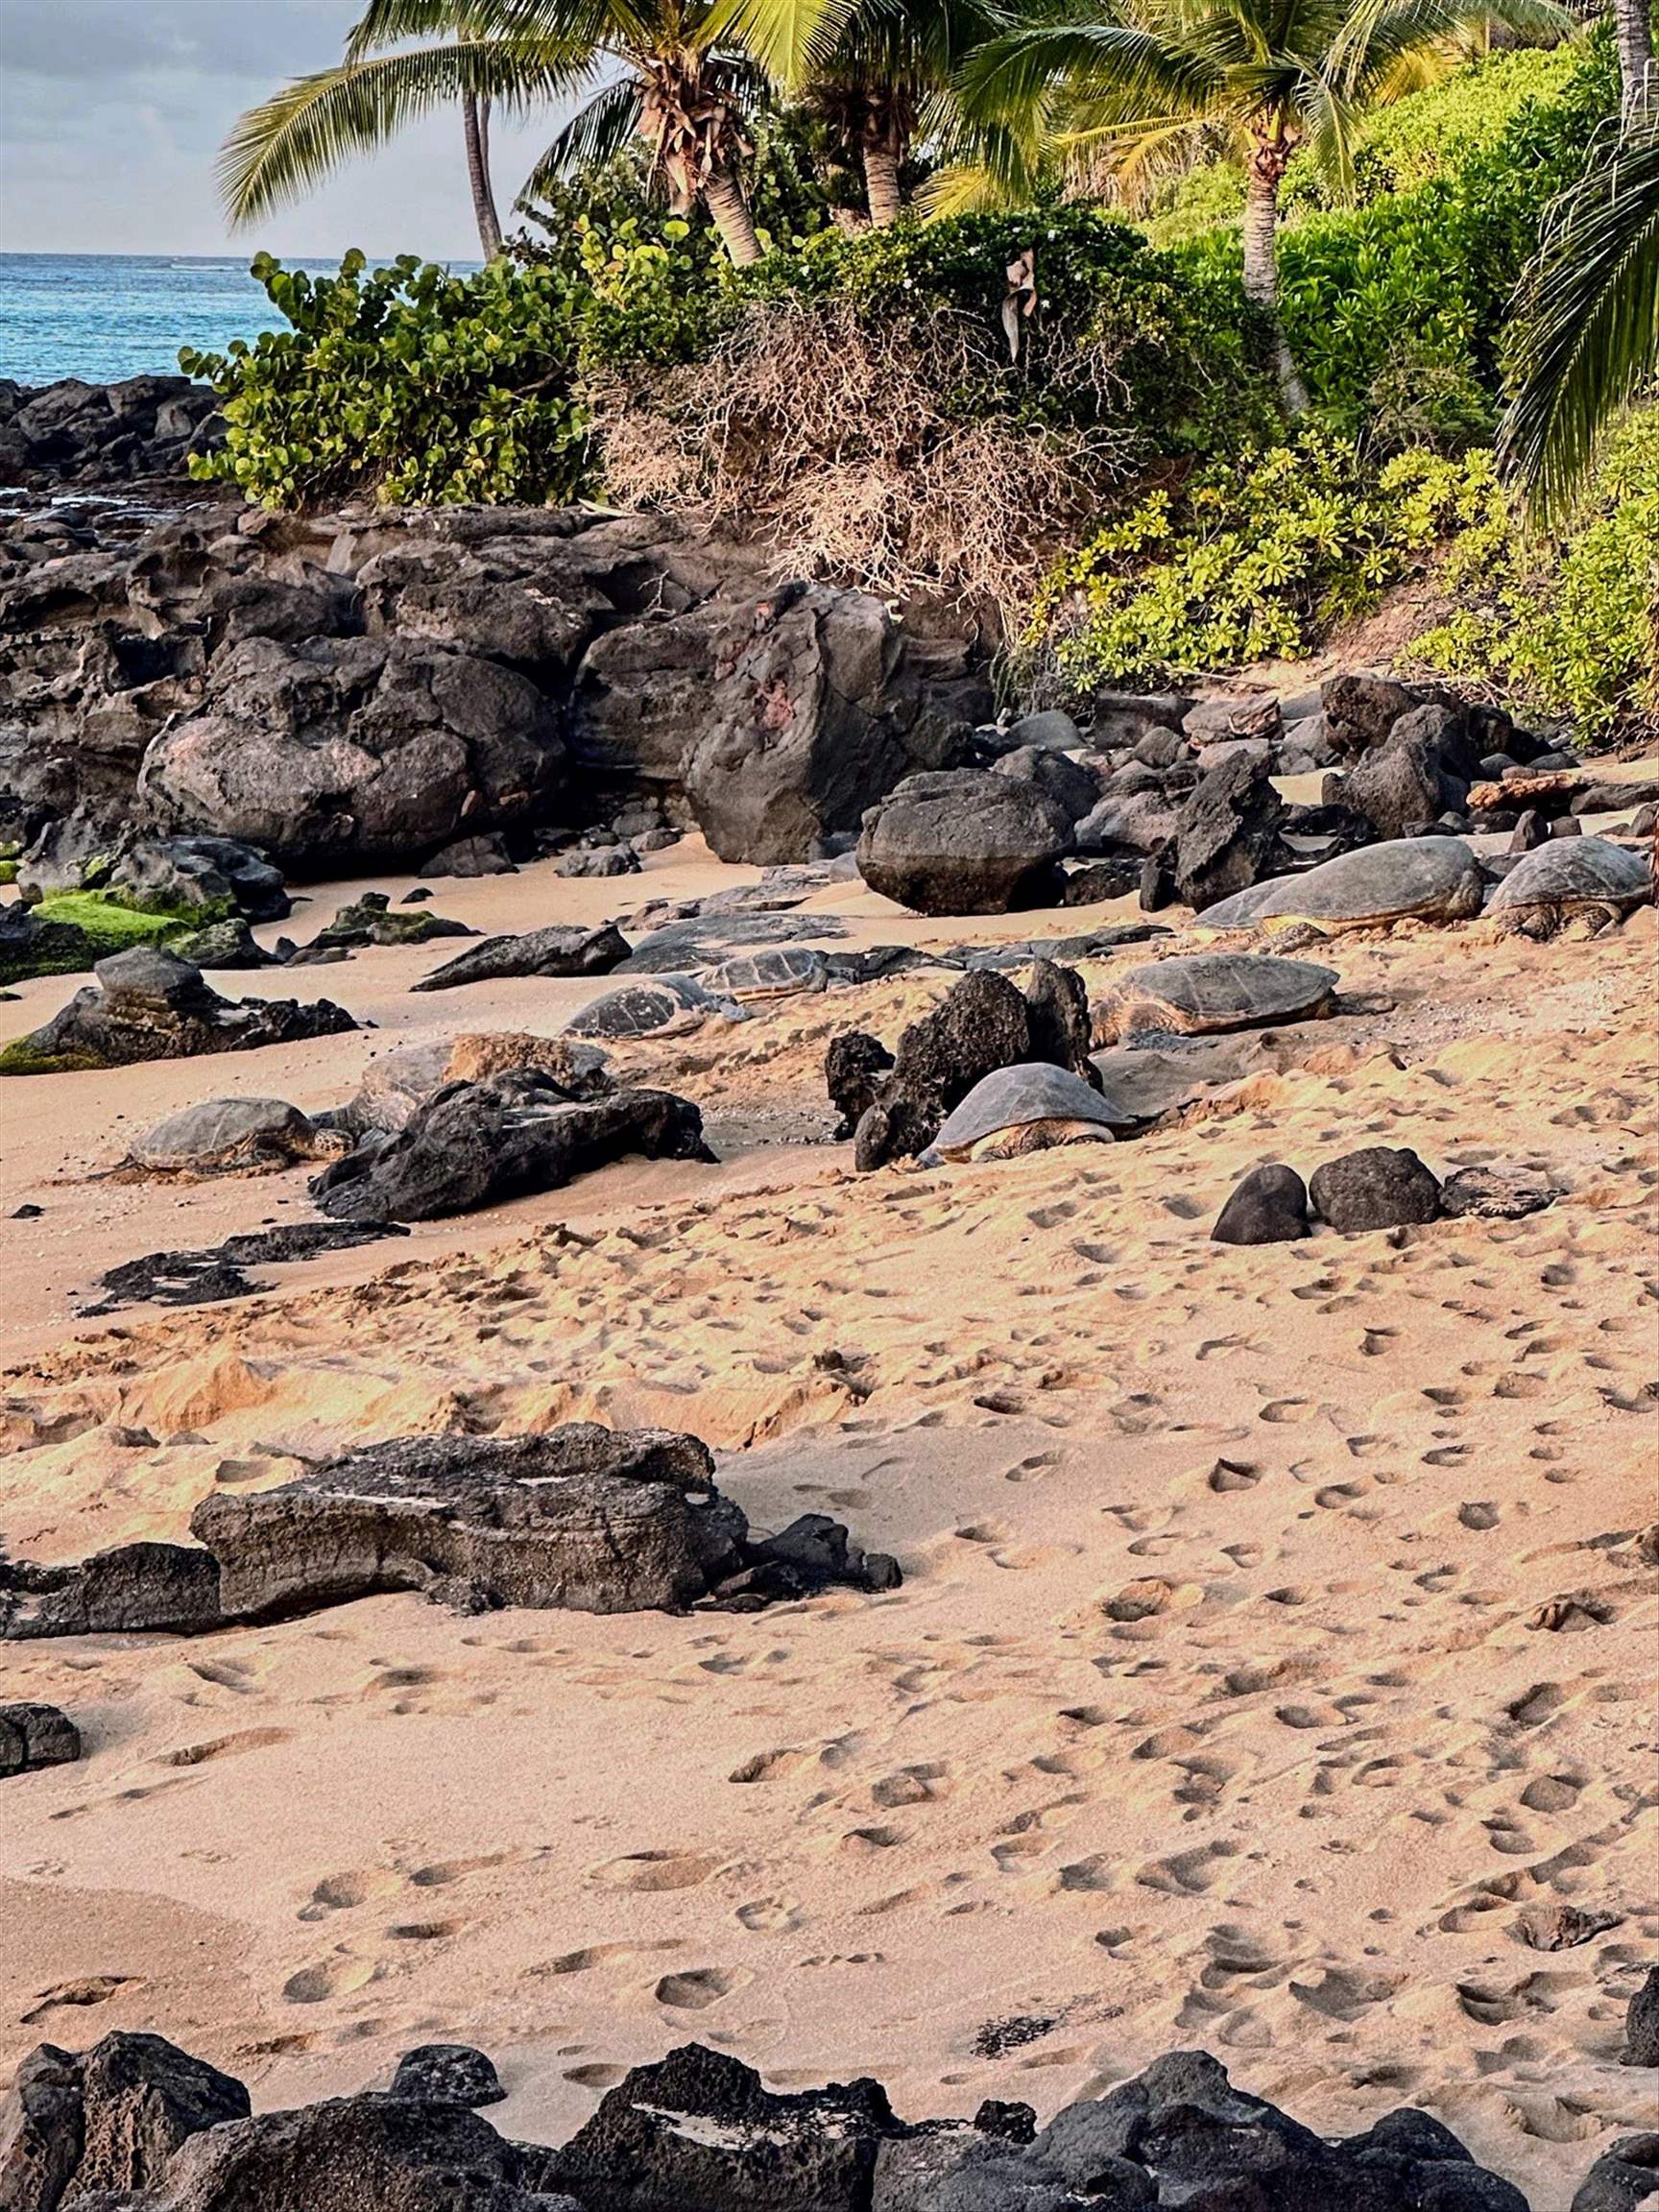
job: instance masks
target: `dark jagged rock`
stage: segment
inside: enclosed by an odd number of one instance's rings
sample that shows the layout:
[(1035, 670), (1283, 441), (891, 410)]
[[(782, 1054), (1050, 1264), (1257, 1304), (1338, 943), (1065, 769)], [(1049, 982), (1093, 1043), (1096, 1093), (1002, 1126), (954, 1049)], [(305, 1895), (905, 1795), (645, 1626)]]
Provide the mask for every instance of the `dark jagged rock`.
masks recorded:
[(282, 920), (292, 908), (280, 870), (248, 845), (228, 836), (139, 837), (123, 853), (109, 873), (108, 887), (132, 904), (147, 911), (198, 912), (219, 918), (235, 915), (252, 923)]
[(567, 853), (556, 863), (556, 874), (568, 878), (606, 878), (640, 873), (640, 860), (631, 845), (624, 843), (581, 848)]
[(10, 2212), (57, 2212), (73, 2179), (82, 2156), (84, 2134), (81, 2058), (51, 2044), (41, 2044), (26, 2055), (18, 2064), (10, 2097), (0, 2108), (0, 2203)]
[(1448, 810), (1462, 812), (1479, 762), (1468, 736), (1463, 711), (1431, 702), (1407, 709), (1393, 721), (1384, 739), (1364, 752), (1343, 778), (1328, 780), (1327, 797), (1360, 813), (1382, 839), (1394, 839), (1420, 832), (1439, 821)]
[(382, 1591), (419, 1590), (470, 1611), (508, 1605), (565, 1606), (587, 1611), (682, 1610), (743, 1564), (744, 1516), (715, 1489), (711, 1456), (698, 1439), (666, 1431), (621, 1432), (580, 1423), (540, 1435), (515, 1437), (423, 1436), (370, 1447), (270, 1491), (205, 1498), (192, 1516), (191, 1532), (218, 1562), (222, 1609), (228, 1618), (256, 1618), (317, 1608)]
[(604, 974), (616, 967), (629, 956), (629, 943), (612, 924), (593, 929), (573, 926), (557, 926), (518, 935), (488, 937), (439, 966), (411, 987), (419, 993), (445, 990), (486, 980), (527, 975), (559, 976)]
[(155, 2034), (116, 2031), (81, 2056), (43, 2043), (24, 2058), (0, 2126), (0, 2203), (9, 2212), (55, 2212), (100, 2197), (152, 2189), (162, 2181), (176, 2154), (188, 2140), (209, 2128), (246, 2118), (252, 2106), (243, 2084)]
[(1659, 2067), (1659, 1964), (1649, 1967), (1642, 1984), (1630, 2000), (1626, 2014), (1624, 2043), (1620, 2056), (1623, 2064), (1644, 2067)]
[(1271, 873), (1285, 806), (1272, 783), (1268, 761), (1251, 753), (1232, 755), (1207, 770), (1175, 819), (1170, 864), (1176, 893), (1188, 904), (1199, 911), (1250, 887)]
[(1054, 803), (1068, 819), (1075, 824), (1089, 814), (1098, 803), (1101, 795), (1098, 778), (1064, 753), (1035, 745), (1024, 745), (998, 757), (992, 772), (1030, 785)]
[(404, 638), (312, 638), (297, 645), (251, 637), (211, 661), (200, 710), (180, 719), (153, 740), (145, 756), (140, 790), (143, 805), (163, 823), (251, 840), (296, 867), (314, 870), (349, 861), (423, 854), (458, 832), (529, 817), (550, 805), (562, 783), (565, 755), (554, 709), (527, 679), (494, 661)]
[(221, 1624), (217, 1567), (209, 1555), (192, 1547), (146, 1542), (118, 1547), (75, 1564), (44, 1567), (0, 1559), (0, 1639), (19, 1640), (91, 1633), (200, 1632)]
[(652, 2065), (637, 2067), (604, 2098), (592, 2118), (550, 2162), (550, 2180), (577, 2195), (589, 2212), (868, 2212), (878, 2153), (883, 2141), (902, 2132), (879, 2084), (868, 2080), (783, 2096), (766, 2091), (757, 2074), (737, 2058), (690, 2044)]
[(349, 1248), (385, 1237), (408, 1235), (407, 1229), (387, 1222), (349, 1223), (302, 1222), (231, 1237), (216, 1247), (153, 1253), (115, 1266), (99, 1278), (104, 1299), (83, 1310), (84, 1315), (105, 1314), (133, 1303), (156, 1303), (172, 1306), (193, 1305), (254, 1294), (264, 1286), (249, 1279), (245, 1269), (307, 1260), (325, 1251)]
[(506, 2095), (492, 2060), (482, 2052), (469, 2045), (432, 2044), (420, 2047), (404, 2055), (399, 2061), (390, 2090), (391, 2096), (479, 2108), (504, 2100)]
[(839, 1584), (876, 1593), (899, 1587), (902, 1577), (897, 1562), (887, 1553), (866, 1552), (852, 1540), (845, 1527), (825, 1515), (809, 1513), (799, 1517), (774, 1537), (747, 1540), (743, 1566), (715, 1585), (711, 1601), (724, 1610), (751, 1610), (773, 1602), (804, 1599)]
[(145, 374), (105, 385), (68, 378), (38, 389), (0, 383), (0, 480), (14, 485), (101, 485), (183, 477), (186, 457), (217, 440), (216, 399), (210, 388), (180, 375)]
[(1441, 1216), (1441, 1183), (1411, 1149), (1370, 1146), (1346, 1154), (1316, 1168), (1309, 1189), (1315, 1213), (1331, 1226), (1347, 1235), (1401, 1225), (1428, 1223)]
[(200, 970), (155, 947), (138, 947), (98, 962), (94, 969), (95, 983), (80, 991), (49, 1022), (0, 1051), (0, 1075), (121, 1067), (146, 1061), (248, 1049), (354, 1030), (358, 1025), (345, 1009), (325, 999), (309, 1004), (289, 1000), (228, 1000), (207, 986)]
[(37, 1703), (0, 1704), (0, 1779), (36, 1769), (78, 1761), (82, 1751), (81, 1737), (73, 1722), (56, 1706)]
[(1059, 895), (1058, 862), (1072, 847), (1071, 826), (1062, 810), (1033, 785), (988, 772), (966, 770), (909, 777), (865, 817), (857, 850), (858, 872), (871, 888), (920, 913), (937, 915), (1004, 912), (1050, 902)]
[(839, 1142), (851, 1138), (865, 1112), (875, 1103), (883, 1078), (894, 1065), (894, 1057), (877, 1038), (865, 1032), (854, 1031), (833, 1038), (826, 1051), (825, 1075), (830, 1101), (838, 1118), (832, 1136)]
[(496, 832), (455, 839), (426, 860), (418, 873), (423, 878), (474, 878), (517, 872), (517, 864), (512, 857), (504, 838)]
[(987, 1074), (999, 1068), (1022, 1063), (1032, 1058), (1029, 1011), (1025, 998), (1010, 980), (988, 970), (964, 975), (938, 1007), (903, 1031), (891, 1071), (855, 1129), (855, 1166), (865, 1171), (898, 1158), (917, 1156), (931, 1142), (947, 1115)]
[(1254, 1245), (1304, 1238), (1310, 1234), (1308, 1216), (1308, 1190), (1300, 1175), (1286, 1166), (1275, 1163), (1262, 1166), (1247, 1172), (1230, 1194), (1211, 1232), (1212, 1239), (1228, 1244)]
[(1659, 2133), (1643, 2133), (1618, 2139), (1592, 2166), (1571, 2201), (1570, 2212), (1630, 2212), (1659, 2197)]
[(175, 941), (170, 948), (178, 957), (202, 970), (226, 971), (251, 971), (277, 964), (276, 956), (259, 946), (245, 920), (239, 918), (217, 922)]
[(416, 1109), (401, 1130), (388, 1141), (371, 1140), (313, 1180), (312, 1194), (323, 1211), (341, 1220), (417, 1221), (466, 1212), (525, 1193), (560, 1188), (574, 1177), (627, 1156), (710, 1160), (697, 1108), (670, 1093), (641, 1089), (620, 1090), (596, 1099), (575, 1100), (539, 1070), (510, 1071), (476, 1083), (449, 1083)]
[(1090, 861), (1067, 873), (1062, 889), (1061, 903), (1068, 905), (1089, 905), (1131, 895), (1139, 889), (1144, 863), (1139, 856), (1125, 856)]
[(1029, 1055), (1032, 1060), (1050, 1063), (1079, 1076), (1096, 1089), (1100, 1086), (1090, 1057), (1093, 1048), (1092, 1021), (1087, 988), (1077, 971), (1043, 957), (1033, 962), (1024, 993), (1029, 1029)]
[(834, 833), (855, 830), (864, 811), (909, 774), (950, 765), (989, 699), (982, 681), (968, 674), (959, 651), (950, 665), (902, 630), (880, 599), (795, 582), (762, 602), (718, 661), (701, 733), (686, 746), (681, 772), (688, 803), (712, 850), (724, 860), (762, 864), (805, 860)]
[(506, 2141), (485, 2120), (458, 2105), (426, 2104), (384, 2094), (367, 2094), (244, 2119), (197, 2137), (174, 2159), (161, 2191), (133, 2204), (132, 2212), (585, 2212), (561, 2198), (544, 2199), (536, 2184), (540, 2157)]

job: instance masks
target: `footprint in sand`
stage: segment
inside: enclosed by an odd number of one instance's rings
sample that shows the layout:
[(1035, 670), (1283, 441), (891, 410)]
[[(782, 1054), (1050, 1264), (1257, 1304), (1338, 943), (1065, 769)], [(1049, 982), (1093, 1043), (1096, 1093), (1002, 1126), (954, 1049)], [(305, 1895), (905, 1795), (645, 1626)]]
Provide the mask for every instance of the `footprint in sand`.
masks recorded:
[(341, 1954), (292, 1974), (283, 1985), (282, 1995), (289, 2003), (305, 2004), (322, 2002), (353, 1993), (377, 1978), (381, 1970), (375, 1960), (347, 1954)]
[(703, 2010), (714, 2005), (749, 1980), (749, 1976), (726, 1968), (709, 1967), (680, 1971), (663, 1977), (656, 1984), (654, 1993), (659, 2003), (675, 2009)]
[(646, 1851), (603, 1863), (589, 1870), (589, 1878), (608, 1887), (642, 1893), (669, 1891), (698, 1887), (717, 1871), (722, 1862), (717, 1856), (665, 1851)]

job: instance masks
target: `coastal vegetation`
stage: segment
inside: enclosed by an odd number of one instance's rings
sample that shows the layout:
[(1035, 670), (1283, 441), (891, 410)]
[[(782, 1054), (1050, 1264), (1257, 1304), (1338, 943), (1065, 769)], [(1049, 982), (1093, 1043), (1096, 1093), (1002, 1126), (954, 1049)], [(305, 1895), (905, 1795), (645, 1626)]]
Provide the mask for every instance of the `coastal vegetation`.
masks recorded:
[(227, 154), (231, 208), (253, 215), (434, 104), (460, 103), (475, 183), (491, 101), (524, 108), (590, 87), (522, 191), (516, 236), (474, 276), (350, 254), (333, 278), (254, 264), (287, 327), (183, 365), (215, 386), (228, 424), (217, 469), (269, 506), (320, 506), (355, 493), (414, 502), (601, 499), (684, 511), (770, 544), (795, 568), (972, 610), (1029, 685), (1050, 693), (1191, 676), (1310, 652), (1408, 580), (1420, 615), (1398, 659), (1602, 732), (1658, 714), (1659, 137), (1632, 27), (1583, 30), (1544, 0), (1185, 7), (1000, 16), (903, 4), (820, 21), (806, 10), (576, 8), (567, 0), (372, 0), (338, 68), (286, 89), (244, 120)]

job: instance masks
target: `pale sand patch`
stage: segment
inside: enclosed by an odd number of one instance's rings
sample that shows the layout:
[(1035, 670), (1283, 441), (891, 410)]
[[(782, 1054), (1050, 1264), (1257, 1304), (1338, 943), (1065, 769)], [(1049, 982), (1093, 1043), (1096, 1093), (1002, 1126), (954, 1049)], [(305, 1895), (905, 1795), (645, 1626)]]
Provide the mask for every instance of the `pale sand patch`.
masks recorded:
[[(1634, 1539), (1652, 1515), (1654, 1081), (1651, 919), (1613, 937), (1535, 949), (1472, 927), (1337, 945), (1331, 962), (1374, 1009), (1278, 1035), (1232, 1094), (1135, 1143), (855, 1180), (843, 1148), (791, 1141), (709, 1168), (626, 1165), (562, 1193), (292, 1272), (261, 1302), (61, 1335), (68, 1292), (111, 1260), (304, 1213), (299, 1175), (192, 1188), (33, 1184), (67, 1245), (38, 1266), (9, 1222), (9, 1328), (36, 1356), (0, 1384), (0, 1533), (14, 1555), (57, 1558), (139, 1534), (177, 1536), (207, 1490), (283, 1480), (305, 1453), (413, 1429), (536, 1427), (583, 1413), (691, 1427), (721, 1448), (723, 1481), (761, 1527), (824, 1508), (903, 1559), (905, 1589), (734, 1618), (521, 1614), (463, 1621), (401, 1598), (190, 1642), (107, 1638), (3, 1649), (3, 1695), (61, 1702), (86, 1730), (85, 1762), (7, 1784), (0, 1836), (0, 2071), (39, 2037), (79, 2045), (112, 2024), (154, 2026), (247, 2077), (263, 2105), (386, 2080), (399, 2051), (439, 2034), (481, 2042), (502, 2065), (510, 2132), (560, 2134), (624, 2066), (695, 2034), (742, 2053), (782, 2083), (873, 2070), (914, 2115), (1024, 2095), (1046, 2111), (1180, 2043), (1213, 2047), (1241, 2080), (1331, 2130), (1423, 2101), (1552, 2212), (1608, 2136), (1645, 2124), (1651, 2079), (1615, 2065), (1623, 2002), (1659, 1939), (1651, 1879), (1653, 1579)], [(482, 1027), (549, 1028), (588, 986), (515, 985), (409, 998), (442, 945), (249, 984), (333, 996), (389, 1023), (333, 1063), (301, 1051), (12, 1087), (48, 1114), (19, 1143), (44, 1183), (61, 1158), (108, 1159), (128, 1125), (224, 1085), (324, 1103), (388, 1042)], [(1549, 1168), (1567, 1195), (1545, 1215), (1237, 1252), (1206, 1231), (1238, 1172), (1271, 1156), (1302, 1167), (1362, 1142), (1411, 1143), (1440, 1170), (1489, 1157)], [(738, 1138), (823, 1135), (822, 1046), (838, 1026), (896, 1027), (946, 980), (912, 977), (850, 997), (784, 1002), (732, 1032), (630, 1050), (640, 1074), (680, 1085)], [(620, 910), (639, 882), (570, 884), (542, 872), (437, 890), (439, 910), (519, 928)], [(1528, 1908), (1564, 1903), (1621, 1916), (1594, 1940), (1555, 1953), (1527, 1947)], [(813, 902), (854, 917), (857, 942), (970, 934), (877, 912), (855, 884)], [(988, 2058), (980, 2032), (1023, 2016), (1053, 2025)], [(1076, 912), (995, 924), (1002, 937), (1089, 926)]]

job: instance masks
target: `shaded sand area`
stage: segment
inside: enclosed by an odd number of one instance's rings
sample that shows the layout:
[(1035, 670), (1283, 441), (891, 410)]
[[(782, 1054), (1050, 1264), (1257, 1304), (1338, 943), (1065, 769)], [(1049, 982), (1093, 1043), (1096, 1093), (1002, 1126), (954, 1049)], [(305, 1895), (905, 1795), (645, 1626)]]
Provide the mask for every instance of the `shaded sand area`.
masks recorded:
[[(1046, 2113), (1181, 2044), (1212, 2048), (1238, 2080), (1330, 2132), (1420, 2102), (1551, 2212), (1613, 2135), (1649, 2123), (1650, 2076), (1616, 2065), (1624, 2003), (1654, 1954), (1654, 1459), (1655, 937), (1651, 911), (1597, 941), (1500, 940), (1486, 923), (1336, 941), (1344, 1001), (1331, 1020), (1236, 1040), (1229, 1085), (1136, 1142), (860, 1178), (828, 1134), (823, 1046), (854, 1024), (893, 1037), (951, 980), (932, 973), (762, 1008), (742, 1025), (619, 1050), (616, 1067), (696, 1099), (723, 1166), (625, 1164), (553, 1194), (290, 1270), (258, 1301), (65, 1328), (104, 1265), (308, 1212), (302, 1173), (165, 1187), (85, 1179), (160, 1113), (215, 1093), (337, 1102), (388, 1045), (471, 1029), (551, 1029), (601, 983), (514, 982), (411, 998), (407, 986), (454, 948), (365, 951), (344, 966), (218, 978), (221, 988), (336, 998), (381, 1028), (288, 1050), (6, 1085), (4, 1205), (40, 1203), (39, 1222), (8, 1222), (0, 1532), (11, 1554), (52, 1561), (136, 1536), (179, 1537), (202, 1496), (288, 1479), (307, 1456), (415, 1430), (525, 1431), (582, 1416), (694, 1430), (718, 1451), (721, 1483), (762, 1528), (821, 1508), (902, 1560), (904, 1588), (731, 1615), (451, 1614), (406, 1596), (189, 1641), (103, 1637), (4, 1648), (4, 1695), (63, 1704), (84, 1731), (84, 1762), (7, 1782), (0, 1835), (0, 2079), (40, 2038), (81, 2047), (113, 2025), (153, 2027), (247, 2079), (263, 2106), (383, 2081), (410, 2044), (449, 2036), (484, 2045), (502, 2070), (507, 2133), (561, 2136), (627, 2066), (695, 2035), (757, 2063), (780, 2087), (869, 2070), (918, 2115), (1022, 2097)], [(1238, 1250), (1207, 1240), (1232, 1183), (1265, 1158), (1302, 1169), (1364, 1143), (1411, 1144), (1438, 1172), (1489, 1160), (1545, 1170), (1564, 1194), (1548, 1213)], [(622, 882), (522, 877), (435, 886), (434, 909), (490, 929), (593, 919), (752, 879), (689, 844)], [(919, 923), (849, 882), (810, 898), (846, 945), (1038, 936), (1131, 919), (1132, 905), (966, 924)], [(0, 1010), (16, 1035), (68, 996), (60, 977)], [(1142, 947), (1084, 968), (1096, 993)]]

